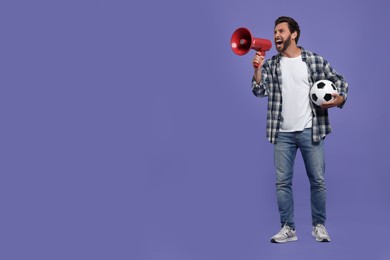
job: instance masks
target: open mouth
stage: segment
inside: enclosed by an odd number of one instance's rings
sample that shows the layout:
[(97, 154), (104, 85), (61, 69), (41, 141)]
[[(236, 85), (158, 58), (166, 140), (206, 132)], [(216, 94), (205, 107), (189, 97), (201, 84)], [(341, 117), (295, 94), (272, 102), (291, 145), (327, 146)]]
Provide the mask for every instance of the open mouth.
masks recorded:
[(276, 48), (277, 46), (278, 48), (282, 46), (283, 42), (284, 41), (280, 39), (278, 39), (276, 40), (275, 41)]

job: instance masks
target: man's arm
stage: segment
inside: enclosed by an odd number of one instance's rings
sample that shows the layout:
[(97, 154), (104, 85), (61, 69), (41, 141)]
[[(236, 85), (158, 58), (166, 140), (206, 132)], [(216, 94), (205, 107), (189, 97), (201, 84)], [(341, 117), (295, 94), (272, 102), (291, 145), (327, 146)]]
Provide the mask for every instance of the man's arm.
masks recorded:
[(260, 52), (256, 52), (255, 56), (252, 60), (252, 64), (254, 69), (254, 73), (252, 81), (252, 91), (255, 96), (259, 97), (263, 97), (268, 95), (268, 93), (265, 87), (262, 83), (263, 71), (264, 60), (264, 56), (262, 56)]
[(337, 107), (342, 108), (344, 105), (347, 99), (348, 91), (348, 83), (347, 83), (342, 75), (337, 73), (330, 65), (327, 61), (324, 61), (324, 72), (326, 76), (326, 78), (333, 82), (338, 90), (338, 94), (333, 94), (334, 99), (328, 102), (324, 102), (321, 106), (321, 107), (326, 108)]

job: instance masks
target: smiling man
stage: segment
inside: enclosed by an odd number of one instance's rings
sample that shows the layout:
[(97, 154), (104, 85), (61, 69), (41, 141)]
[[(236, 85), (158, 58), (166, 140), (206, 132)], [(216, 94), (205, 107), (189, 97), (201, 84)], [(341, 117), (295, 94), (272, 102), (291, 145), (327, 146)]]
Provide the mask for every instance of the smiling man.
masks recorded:
[[(252, 92), (258, 97), (268, 97), (268, 105), (266, 135), (268, 139), (274, 146), (274, 160), (276, 175), (276, 190), (278, 206), (280, 216), (281, 230), (270, 239), (272, 243), (282, 243), (297, 240), (294, 219), (294, 208), (292, 184), (294, 163), (298, 148), (302, 155), (310, 185), (311, 196), (312, 234), (319, 242), (330, 242), (330, 237), (325, 227), (326, 217), (326, 187), (324, 178), (325, 167), (323, 143), (325, 138), (331, 131), (327, 109), (334, 107), (342, 108), (345, 104), (348, 90), (348, 85), (343, 76), (337, 73), (324, 58), (297, 45), (300, 35), (300, 28), (298, 24), (293, 18), (282, 16), (275, 21), (274, 36), (274, 42), (278, 54), (265, 61), (263, 56), (258, 51), (252, 61), (254, 69), (254, 75), (252, 81)], [(312, 103), (309, 96), (310, 89), (313, 83), (324, 79), (332, 81), (338, 90), (338, 94), (334, 94), (334, 99), (324, 103), (319, 107)], [(257, 68), (256, 64), (261, 64)]]

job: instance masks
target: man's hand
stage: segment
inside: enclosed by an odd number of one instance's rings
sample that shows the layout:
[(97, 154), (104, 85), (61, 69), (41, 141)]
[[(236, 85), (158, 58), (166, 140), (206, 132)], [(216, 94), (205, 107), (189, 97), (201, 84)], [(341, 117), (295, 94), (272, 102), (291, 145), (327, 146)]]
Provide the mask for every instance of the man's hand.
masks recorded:
[(264, 63), (264, 56), (262, 56), (260, 51), (258, 51), (255, 56), (252, 60), (252, 63), (255, 70), (260, 69), (260, 68)]
[(264, 56), (261, 55), (261, 52), (256, 52), (256, 54), (254, 58), (252, 59), (252, 63), (254, 70), (254, 77), (257, 84), (259, 84), (261, 80), (261, 67), (264, 63)]
[(340, 106), (344, 101), (344, 96), (339, 95), (338, 93), (334, 93), (333, 95), (332, 93), (333, 99), (331, 101), (322, 103), (321, 106), (323, 108), (328, 108)]

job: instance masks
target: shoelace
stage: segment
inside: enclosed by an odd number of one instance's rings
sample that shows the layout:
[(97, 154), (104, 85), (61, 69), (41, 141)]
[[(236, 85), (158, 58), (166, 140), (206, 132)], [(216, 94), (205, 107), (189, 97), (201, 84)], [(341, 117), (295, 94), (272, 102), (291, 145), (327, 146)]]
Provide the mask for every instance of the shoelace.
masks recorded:
[(281, 235), (285, 235), (289, 237), (292, 235), (292, 231), (291, 227), (290, 227), (286, 225), (284, 225), (282, 229), (279, 233)]

